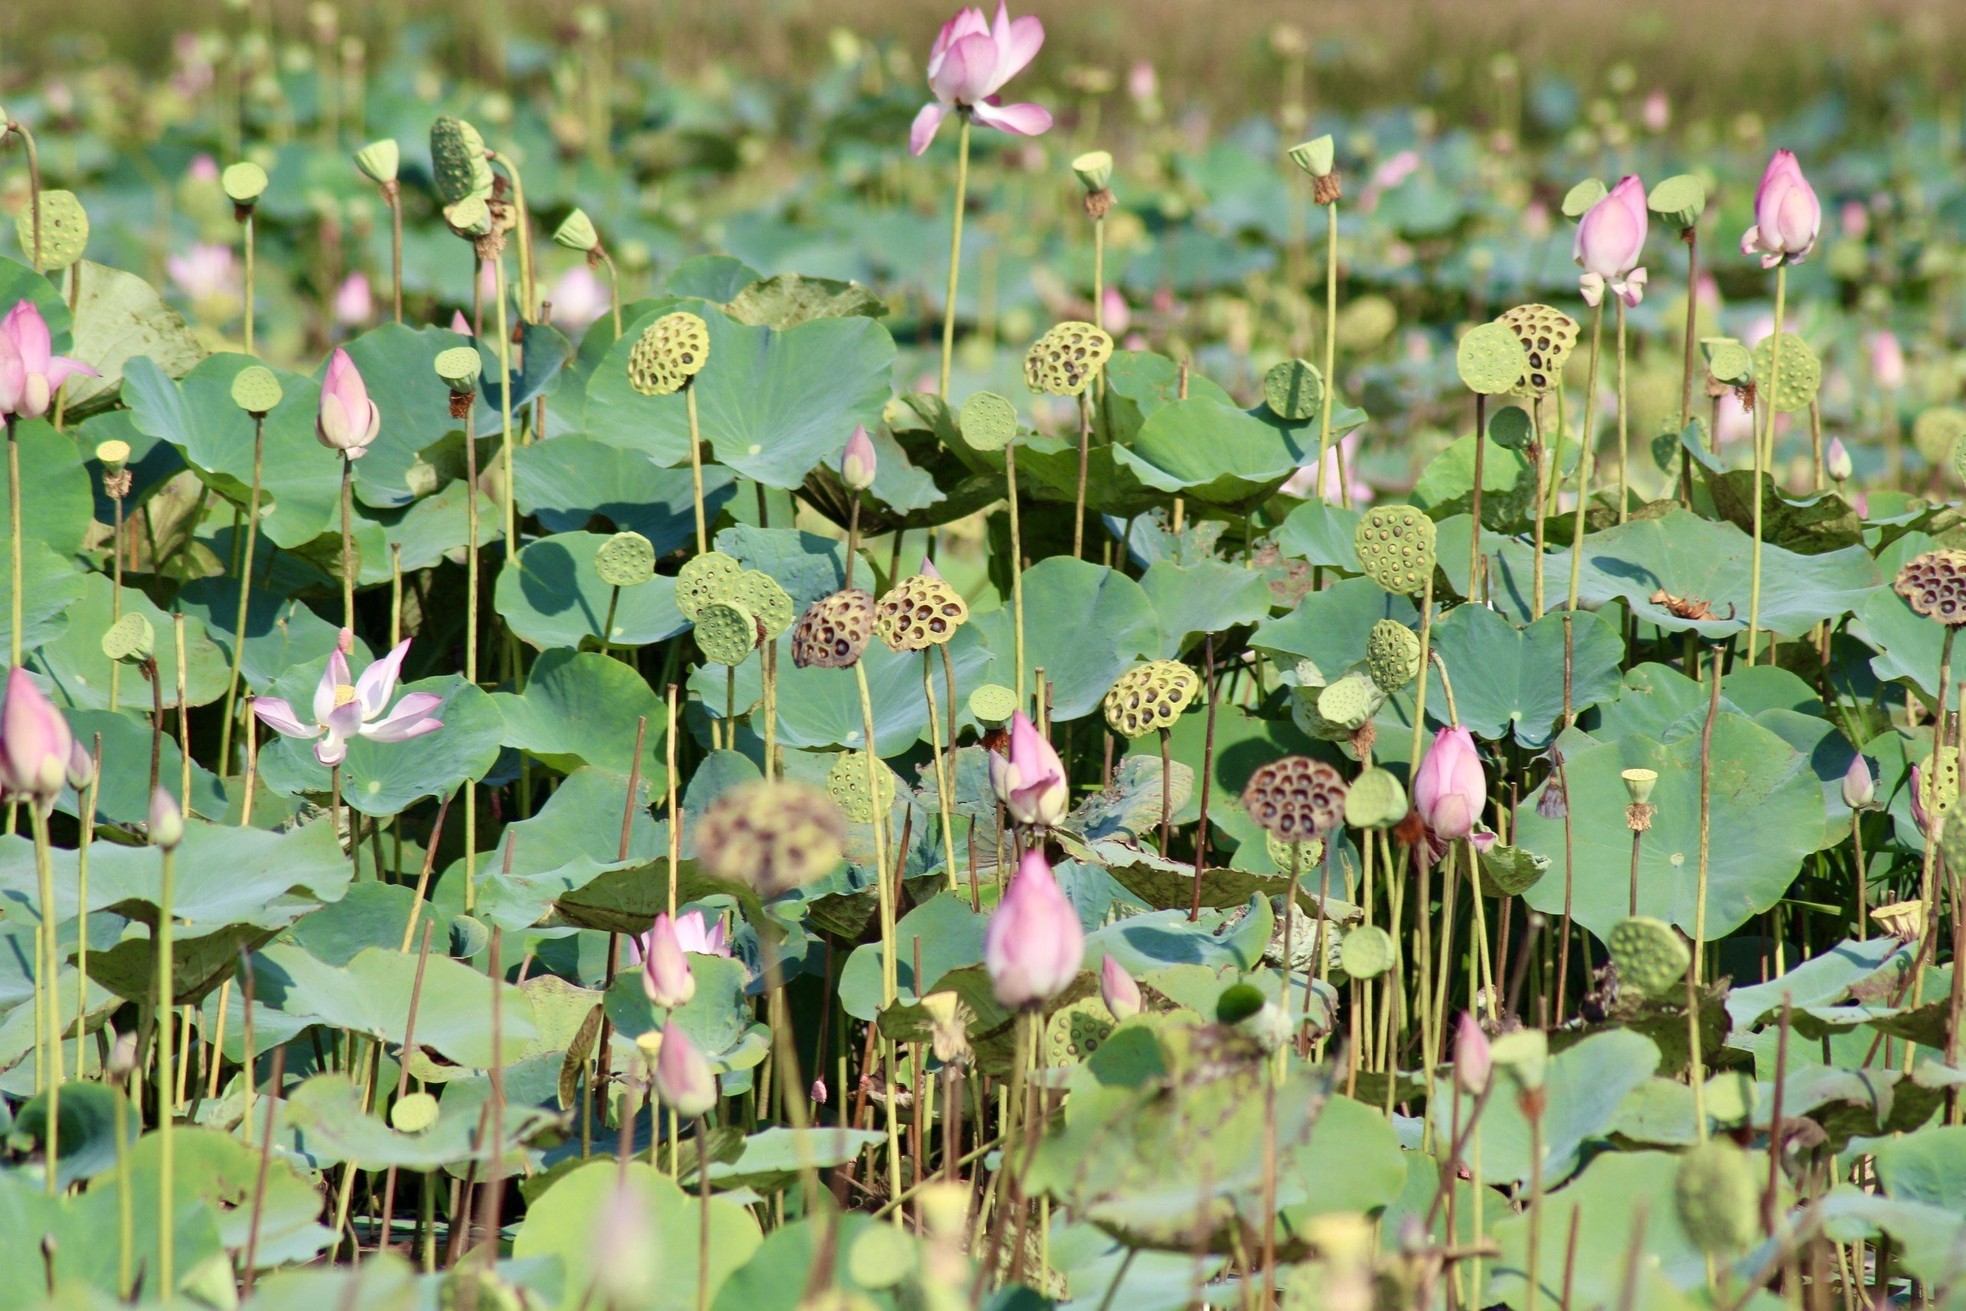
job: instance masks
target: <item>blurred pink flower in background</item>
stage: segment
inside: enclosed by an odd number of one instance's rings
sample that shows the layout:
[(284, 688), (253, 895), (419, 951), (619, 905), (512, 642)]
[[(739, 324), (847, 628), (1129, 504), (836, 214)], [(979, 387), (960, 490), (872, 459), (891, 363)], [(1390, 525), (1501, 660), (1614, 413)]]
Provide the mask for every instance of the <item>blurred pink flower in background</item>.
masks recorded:
[(344, 326), (357, 327), (367, 324), (374, 315), (374, 301), (370, 282), (366, 275), (358, 271), (351, 274), (343, 281), (334, 298), (334, 316), (337, 323)]
[(1887, 390), (1896, 390), (1904, 385), (1907, 375), (1906, 360), (1899, 340), (1893, 332), (1887, 329), (1873, 332), (1868, 336), (1870, 369), (1873, 382)]
[(1660, 89), (1655, 89), (1646, 96), (1641, 109), (1641, 122), (1648, 132), (1659, 134), (1666, 131), (1671, 122), (1671, 104), (1666, 92)]
[(608, 289), (601, 279), (584, 263), (570, 269), (555, 282), (547, 296), (551, 309), (551, 320), (557, 326), (572, 330), (583, 329), (609, 310), (611, 303)]
[[(1326, 502), (1359, 507), (1370, 504), (1375, 496), (1373, 489), (1361, 477), (1357, 469), (1356, 459), (1361, 439), (1357, 430), (1341, 438), (1324, 458), (1326, 472), (1324, 481)], [(1283, 494), (1305, 499), (1313, 498), (1316, 493), (1318, 462), (1314, 460), (1300, 468), (1285, 482), (1280, 490)], [(1346, 486), (1341, 489), (1338, 474), (1339, 457), (1341, 452), (1348, 477)]]
[(215, 158), (209, 154), (199, 154), (192, 159), (187, 171), (188, 178), (192, 181), (200, 183), (217, 183), (220, 178), (220, 168)]
[(230, 246), (208, 243), (193, 245), (185, 254), (171, 254), (166, 261), (166, 271), (173, 284), (196, 305), (210, 301), (238, 299), (242, 291), (236, 254)]

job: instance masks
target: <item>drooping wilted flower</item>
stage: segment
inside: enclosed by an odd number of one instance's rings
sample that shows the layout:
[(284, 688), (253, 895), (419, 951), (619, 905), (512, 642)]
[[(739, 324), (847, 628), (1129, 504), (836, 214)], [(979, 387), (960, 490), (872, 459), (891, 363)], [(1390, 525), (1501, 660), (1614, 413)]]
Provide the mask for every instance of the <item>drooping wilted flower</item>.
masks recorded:
[(984, 960), (996, 997), (1003, 1005), (1015, 1009), (1038, 1006), (1060, 993), (1076, 977), (1083, 959), (1084, 935), (1076, 910), (1063, 893), (1041, 851), (1034, 847), (1025, 852), (1011, 886), (985, 928)]
[(1791, 150), (1776, 150), (1758, 187), (1755, 200), (1755, 222), (1741, 238), (1742, 254), (1761, 254), (1763, 268), (1772, 268), (1781, 262), (1797, 263), (1808, 255), (1817, 241), (1822, 215), (1820, 203)]
[(358, 681), (352, 681), (345, 657), (339, 649), (331, 655), (313, 698), (314, 723), (301, 722), (286, 699), (260, 697), (252, 703), (257, 718), (284, 736), (317, 741), (312, 751), (321, 765), (335, 766), (345, 759), (349, 740), (360, 736), (383, 742), (400, 742), (441, 729), (442, 721), (430, 715), (443, 698), (428, 692), (408, 693), (386, 714), (410, 642), (407, 638), (386, 656), (372, 663)]
[(967, 112), (979, 123), (1018, 135), (1036, 136), (1052, 127), (1051, 112), (1034, 103), (1002, 104), (997, 92), (1032, 60), (1044, 42), (1043, 22), (1030, 14), (1011, 21), (1004, 0), (1000, 0), (994, 26), (987, 21), (981, 8), (965, 8), (944, 24), (933, 44), (927, 67), (927, 79), (936, 99), (923, 107), (910, 128), (910, 154), (919, 156), (926, 150), (949, 111)]

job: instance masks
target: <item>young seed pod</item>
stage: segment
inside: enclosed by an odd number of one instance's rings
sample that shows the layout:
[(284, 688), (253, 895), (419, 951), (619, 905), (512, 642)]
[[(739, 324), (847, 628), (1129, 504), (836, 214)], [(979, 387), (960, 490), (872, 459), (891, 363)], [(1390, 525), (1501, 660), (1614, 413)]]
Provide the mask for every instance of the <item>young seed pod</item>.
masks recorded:
[(730, 600), (734, 597), (738, 581), (745, 572), (742, 564), (733, 557), (719, 551), (708, 551), (693, 557), (683, 564), (676, 575), (676, 605), (682, 615), (694, 623), (702, 608), (712, 603)]

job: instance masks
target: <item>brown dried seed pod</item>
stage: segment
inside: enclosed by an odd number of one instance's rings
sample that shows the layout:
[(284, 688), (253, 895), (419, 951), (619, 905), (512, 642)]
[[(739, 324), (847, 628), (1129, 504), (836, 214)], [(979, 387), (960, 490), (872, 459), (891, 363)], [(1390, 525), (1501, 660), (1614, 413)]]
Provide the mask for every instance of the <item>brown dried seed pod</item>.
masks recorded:
[(1518, 396), (1535, 396), (1550, 392), (1559, 384), (1564, 363), (1579, 337), (1580, 327), (1576, 321), (1553, 307), (1541, 303), (1515, 307), (1501, 315), (1498, 321), (1510, 328), (1522, 343), (1527, 359), (1525, 372), (1512, 391)]
[(1325, 763), (1301, 756), (1287, 756), (1259, 768), (1251, 777), (1241, 797), (1245, 811), (1266, 833), (1284, 841), (1305, 841), (1336, 830), (1342, 825), (1347, 785), (1336, 769)]
[(715, 877), (748, 884), (768, 899), (806, 884), (832, 871), (842, 859), (845, 825), (836, 805), (820, 788), (790, 780), (757, 780), (738, 785), (719, 797), (705, 811), (695, 830), (695, 846), (698, 862)]
[(822, 598), (812, 604), (794, 627), (791, 640), (793, 659), (796, 667), (849, 668), (858, 662), (873, 633), (875, 610), (873, 598), (864, 590), (853, 587)]
[(1913, 558), (1902, 567), (1894, 583), (1894, 590), (1905, 599), (1914, 611), (1948, 627), (1966, 625), (1966, 550), (1942, 549), (1926, 552)]
[(1114, 348), (1112, 337), (1094, 325), (1080, 321), (1065, 321), (1051, 328), (1034, 343), (1025, 357), (1024, 369), (1027, 386), (1034, 392), (1074, 396), (1081, 394), (1110, 357)]
[(880, 598), (877, 608), (876, 629), (883, 642), (896, 652), (917, 651), (948, 642), (968, 617), (968, 608), (962, 597), (944, 580), (924, 574), (904, 579)]
[(1124, 738), (1135, 738), (1155, 730), (1171, 729), (1181, 714), (1200, 692), (1200, 680), (1191, 669), (1178, 661), (1164, 660), (1137, 666), (1117, 679), (1103, 700), (1103, 712), (1110, 727)]

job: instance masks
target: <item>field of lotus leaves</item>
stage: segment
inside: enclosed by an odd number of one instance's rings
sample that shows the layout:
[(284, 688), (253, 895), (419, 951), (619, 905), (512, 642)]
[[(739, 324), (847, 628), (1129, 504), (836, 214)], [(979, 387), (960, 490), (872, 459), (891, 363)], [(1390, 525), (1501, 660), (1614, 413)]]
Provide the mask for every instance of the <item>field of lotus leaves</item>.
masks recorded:
[(1957, 821), (1966, 608), (1966, 169), (1960, 96), (1910, 51), (1888, 115), (1857, 113), (1847, 89), (1697, 117), (1633, 61), (1587, 81), (1500, 53), (1430, 103), (1347, 110), (1312, 35), (1285, 23), (1263, 34), (1261, 111), (1215, 114), (1150, 60), (1077, 64), (1034, 13), (872, 14), (783, 77), (657, 65), (601, 7), (469, 59), (421, 23), (371, 45), (327, 3), (295, 17), (243, 0), (198, 27), (151, 15), (152, 63), (17, 61), (0, 87), (0, 414), (5, 423), (7, 677), (0, 733), (0, 1305), (750, 1311), (1176, 1311), (1615, 1311), (1966, 1307), (1966, 820)]

